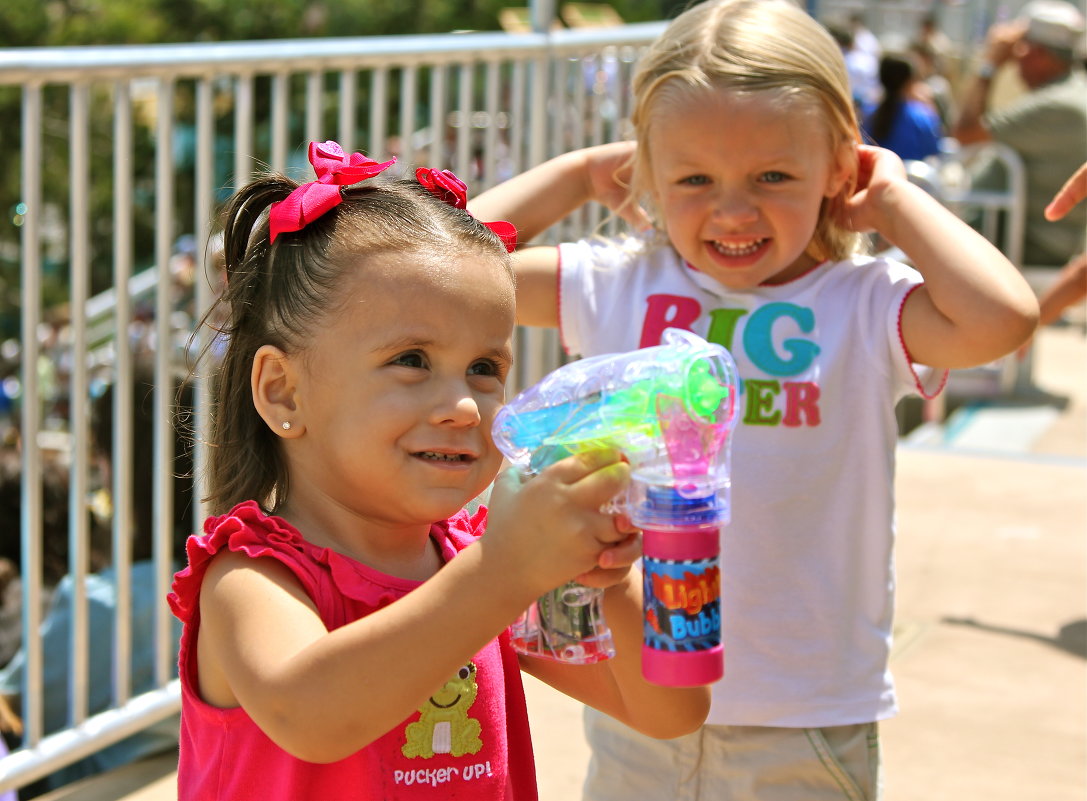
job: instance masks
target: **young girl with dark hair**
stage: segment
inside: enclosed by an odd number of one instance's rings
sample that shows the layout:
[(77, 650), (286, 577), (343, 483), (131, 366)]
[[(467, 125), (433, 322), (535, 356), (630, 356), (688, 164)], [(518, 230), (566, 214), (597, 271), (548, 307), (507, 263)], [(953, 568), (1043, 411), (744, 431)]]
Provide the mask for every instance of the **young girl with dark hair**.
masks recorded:
[(599, 511), (629, 481), (629, 469), (615, 452), (594, 452), (562, 460), (523, 484), (515, 473), (499, 475), (488, 508), (469, 514), (463, 507), (493, 482), (502, 459), (489, 434), (512, 362), (514, 283), (507, 247), (515, 234), (509, 224), (483, 224), (465, 212), (466, 187), (449, 172), (419, 169), (416, 181), (369, 181), (387, 167), (328, 142), (309, 146), (318, 180), (300, 186), (279, 175), (259, 179), (240, 190), (225, 209), (226, 351), (215, 384), (208, 498), (214, 515), (188, 544), (189, 567), (176, 576), (170, 605), (185, 624), (180, 651), (182, 693), (179, 798), (186, 799), (535, 799), (537, 794), (524, 695), (507, 628), (537, 596), (575, 578), (605, 589), (605, 608), (619, 655), (588, 668), (522, 658), (520, 668), (656, 737), (675, 736), (697, 728), (708, 710), (708, 691), (648, 685), (640, 675), (641, 592), (637, 537), (628, 522)]

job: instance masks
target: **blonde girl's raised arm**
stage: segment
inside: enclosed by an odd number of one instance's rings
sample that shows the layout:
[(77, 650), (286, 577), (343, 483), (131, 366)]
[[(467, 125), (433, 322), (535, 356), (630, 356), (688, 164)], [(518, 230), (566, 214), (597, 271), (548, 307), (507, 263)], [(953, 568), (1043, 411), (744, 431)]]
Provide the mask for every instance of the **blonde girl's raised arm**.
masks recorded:
[(647, 222), (639, 209), (628, 201), (630, 197), (629, 185), (635, 146), (633, 142), (619, 142), (590, 147), (562, 154), (524, 172), (488, 190), (469, 202), (469, 211), (480, 220), (506, 220), (517, 226), (519, 243), (526, 244), (585, 203), (595, 200), (620, 214), (636, 225), (643, 225)]
[[(638, 228), (648, 227), (649, 221), (645, 213), (632, 199), (630, 188), (635, 143), (619, 142), (590, 147), (557, 156), (483, 193), (468, 203), (469, 211), (482, 220), (506, 220), (517, 226), (519, 243), (525, 245), (588, 201), (600, 202)], [(555, 246), (539, 246), (519, 249), (513, 258), (517, 279), (517, 323), (528, 326), (557, 327), (559, 323), (558, 294), (559, 253)]]
[(559, 327), (559, 248), (552, 246), (530, 247), (516, 252), (512, 256), (516, 279), (516, 319), (518, 325), (555, 328)]
[(924, 278), (924, 284), (909, 296), (902, 313), (902, 335), (914, 361), (936, 367), (961, 368), (986, 363), (1015, 350), (1032, 335), (1038, 321), (1038, 303), (1031, 289), (1019, 272), (998, 249), (921, 188), (907, 180), (901, 161), (891, 152), (878, 148), (860, 147), (860, 187), (846, 205), (855, 230), (878, 231), (891, 243), (901, 249)]

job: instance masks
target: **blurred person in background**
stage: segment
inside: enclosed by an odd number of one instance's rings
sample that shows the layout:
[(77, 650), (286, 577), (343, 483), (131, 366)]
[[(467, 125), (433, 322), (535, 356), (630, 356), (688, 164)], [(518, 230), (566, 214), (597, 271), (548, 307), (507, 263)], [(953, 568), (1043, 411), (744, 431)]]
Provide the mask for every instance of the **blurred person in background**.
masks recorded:
[(837, 43), (844, 59), (853, 100), (859, 114), (866, 106), (878, 102), (882, 92), (879, 81), (879, 57), (866, 50), (857, 47), (852, 30), (843, 25), (833, 23), (826, 26), (828, 31)]
[[(1057, 322), (1071, 306), (1082, 303), (1087, 296), (1087, 252), (1081, 252), (1069, 261), (1039, 298), (1040, 313), (1039, 327)], [(1087, 197), (1087, 161), (1067, 181), (1045, 209), (1046, 219), (1052, 222), (1063, 218)], [(1027, 343), (1019, 349), (1020, 358), (1025, 357), (1031, 343)]]
[(941, 125), (938, 113), (933, 105), (918, 97), (918, 76), (914, 59), (908, 53), (898, 54), (888, 53), (881, 57), (879, 73), (883, 96), (878, 104), (865, 109), (862, 128), (875, 144), (896, 153), (902, 160), (921, 160), (939, 153)]
[(942, 136), (948, 136), (957, 116), (957, 105), (953, 87), (943, 64), (947, 63), (930, 44), (921, 39), (910, 44), (909, 50), (914, 59), (917, 72), (916, 95), (930, 103), (935, 109), (940, 119)]
[[(112, 495), (112, 473), (118, 466), (112, 457), (114, 384), (94, 400), (91, 411), (91, 442), (99, 489), (89, 507), (90, 565), (82, 587), (87, 602), (89, 715), (109, 709), (113, 693), (113, 649), (118, 590), (111, 545), (112, 518), (119, 514), (131, 519), (130, 612), (130, 689), (133, 696), (154, 689), (156, 610), (163, 602), (163, 593), (157, 582), (153, 549), (155, 517), (154, 379), (149, 365), (138, 367), (132, 387), (133, 443), (131, 470), (131, 509), (126, 513)], [(47, 463), (43, 469), (43, 582), (47, 590), (39, 633), (43, 654), (43, 724), (46, 735), (65, 729), (68, 723), (74, 580), (68, 572), (69, 479), (67, 465)], [(176, 714), (56, 771), (19, 790), (22, 801), (92, 775), (177, 748), (179, 719)], [(184, 562), (184, 541), (192, 530), (193, 476), (191, 444), (185, 430), (194, 400), (191, 384), (174, 386), (175, 410), (173, 480), (173, 523), (170, 543), (172, 570)], [(21, 746), (22, 726), (19, 713), (26, 676), (26, 650), (20, 646), (0, 670), (0, 732), (11, 747)], [(19, 520), (20, 480), (15, 450), (0, 457), (0, 510), (12, 510), (7, 519)], [(0, 557), (18, 566), (18, 525), (7, 538), (0, 538), (6, 548)], [(171, 617), (169, 637), (175, 650), (180, 637), (180, 623)]]
[[(1081, 205), (1055, 223), (1045, 220), (1044, 209), (1066, 180), (1087, 158), (1087, 86), (1081, 62), (1084, 49), (1084, 16), (1074, 5), (1063, 0), (1032, 0), (1015, 20), (995, 25), (989, 30), (982, 62), (966, 92), (953, 136), (965, 145), (992, 140), (1009, 146), (1020, 155), (1026, 172), (1025, 225), (1023, 260), (1025, 265), (1061, 267), (1083, 249), (1087, 210)], [(1013, 62), (1027, 91), (1003, 108), (990, 108), (992, 82), (998, 69)], [(975, 188), (992, 189), (1007, 186), (1007, 177), (991, 163), (977, 172), (972, 183)]]

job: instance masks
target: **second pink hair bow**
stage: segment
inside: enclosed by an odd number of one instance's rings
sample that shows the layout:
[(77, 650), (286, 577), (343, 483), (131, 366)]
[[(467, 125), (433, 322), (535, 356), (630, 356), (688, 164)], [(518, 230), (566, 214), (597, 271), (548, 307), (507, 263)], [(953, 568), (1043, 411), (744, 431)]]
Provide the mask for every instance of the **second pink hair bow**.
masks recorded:
[[(459, 209), (467, 209), (467, 186), (451, 171), (432, 168), (417, 168), (416, 173), (416, 180), (433, 195), (447, 204)], [(517, 244), (517, 230), (513, 224), (506, 221), (479, 222), (483, 225), (493, 231), (501, 240), (509, 252), (514, 252)]]
[(324, 214), (342, 201), (341, 188), (355, 184), (377, 175), (395, 163), (395, 159), (380, 163), (357, 152), (347, 156), (338, 143), (330, 140), (322, 143), (310, 142), (308, 156), (318, 179), (297, 187), (284, 200), (272, 204), (269, 211), (270, 241), (274, 242), (279, 233), (297, 231)]

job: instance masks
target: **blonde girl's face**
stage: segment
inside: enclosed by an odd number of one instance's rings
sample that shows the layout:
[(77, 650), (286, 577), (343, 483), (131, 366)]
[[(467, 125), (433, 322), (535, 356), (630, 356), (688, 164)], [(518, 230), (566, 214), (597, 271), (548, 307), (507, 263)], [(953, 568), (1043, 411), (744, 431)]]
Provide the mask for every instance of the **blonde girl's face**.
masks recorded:
[(650, 188), (672, 245), (689, 264), (732, 290), (746, 290), (762, 284), (780, 284), (804, 274), (817, 263), (806, 251), (815, 231), (823, 199), (838, 194), (848, 177), (848, 169), (837, 162), (826, 123), (816, 114), (771, 92), (739, 94), (730, 90), (672, 91), (665, 87), (651, 110), (648, 131), (648, 159)]
[(391, 254), (371, 259), (357, 275), (344, 281), (342, 310), (329, 316), (303, 354), (299, 374), (296, 436), (287, 441), (291, 488), (289, 507), (307, 504), (344, 510), (347, 520), (358, 519), (384, 527), (418, 526), (445, 519), (486, 488), (499, 469), (502, 457), (491, 440), (491, 422), (504, 400), (504, 387), (512, 362), (511, 338), (514, 326), (513, 281), (504, 264), (492, 254), (462, 253)]

